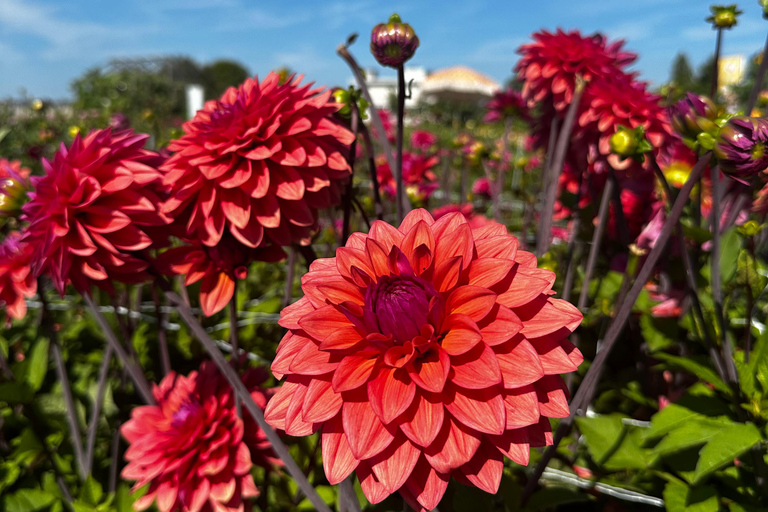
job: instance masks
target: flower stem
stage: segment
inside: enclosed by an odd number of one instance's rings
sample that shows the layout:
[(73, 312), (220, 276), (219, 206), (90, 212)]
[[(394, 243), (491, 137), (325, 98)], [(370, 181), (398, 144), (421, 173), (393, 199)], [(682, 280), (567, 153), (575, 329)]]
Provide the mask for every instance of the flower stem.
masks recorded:
[(140, 368), (134, 360), (130, 358), (125, 349), (117, 338), (107, 320), (99, 310), (89, 293), (83, 293), (83, 297), (103, 332), (109, 344), (117, 354), (122, 363), (135, 385), (144, 402), (150, 405), (155, 405), (155, 400), (151, 388), (145, 376)]
[(759, 68), (755, 81), (752, 88), (745, 112), (746, 115), (750, 115), (757, 102), (758, 95), (762, 88), (763, 79), (768, 69), (768, 36), (763, 50), (763, 51)]
[(235, 371), (202, 326), (198, 322), (191, 310), (175, 292), (166, 287), (165, 295), (175, 307), (196, 338), (200, 341), (221, 372), (235, 392), (241, 399), (242, 403), (265, 434), (275, 452), (285, 465), (287, 470), (296, 482), (303, 493), (319, 512), (332, 512), (306, 478), (275, 430), (266, 422), (263, 412), (253, 399)]
[(545, 468), (554, 455), (560, 442), (573, 424), (575, 415), (589, 405), (597, 388), (597, 384), (613, 347), (618, 339), (642, 290), (651, 274), (669, 239), (678, 222), (692, 189), (699, 179), (704, 169), (711, 159), (711, 153), (707, 153), (699, 159), (682, 188), (655, 244), (638, 273), (635, 281), (601, 342), (602, 349), (598, 351), (570, 405), (570, 415), (562, 419), (554, 435), (553, 444), (547, 448), (527, 484), (522, 497), (522, 503), (525, 504), (535, 488)]
[(295, 247), (291, 247), (288, 254), (287, 265), (285, 289), (282, 304), (282, 309), (291, 304), (296, 261), (296, 257), (297, 253)]
[(85, 471), (86, 474), (92, 474), (93, 460), (98, 422), (101, 411), (108, 382), (108, 373), (113, 353), (112, 346), (107, 346), (99, 373), (99, 377), (96, 397), (94, 402), (86, 438)]
[(353, 485), (354, 473), (339, 483), (339, 512), (359, 512), (361, 511), (357, 497), (354, 491)]
[[(541, 215), (537, 241), (537, 256), (541, 256), (548, 251), (550, 242), (553, 211), (558, 188), (558, 181), (563, 168), (572, 130), (583, 92), (585, 86), (580, 82), (577, 87), (567, 112), (562, 129), (557, 139), (557, 144), (551, 166), (549, 164), (545, 197), (545, 201)], [(550, 140), (551, 145), (554, 140)]]
[(396, 166), (395, 174), (396, 184), (396, 203), (398, 224), (401, 223), (404, 217), (404, 179), (402, 174), (403, 152), (403, 140), (405, 93), (405, 86), (404, 67), (401, 63), (397, 70), (398, 80), (397, 113)]
[(718, 89), (719, 73), (719, 62), (721, 51), (722, 41), (722, 37), (723, 29), (718, 27), (717, 31), (716, 46), (714, 60), (713, 80), (712, 81), (710, 91), (710, 98), (714, 101)]
[(155, 311), (158, 324), (158, 334), (159, 348), (162, 370), (163, 368), (163, 375), (167, 375), (171, 370), (170, 356), (167, 342), (166, 321), (165, 315), (162, 311), (162, 306), (156, 286), (152, 285), (152, 295), (155, 306)]
[(357, 106), (353, 101), (353, 106), (351, 110), (351, 130), (355, 137), (350, 147), (348, 158), (348, 163), (351, 170), (344, 196), (343, 210), (344, 214), (343, 220), (342, 241), (341, 245), (345, 245), (350, 233), (350, 221), (352, 206), (353, 192), (354, 170), (359, 120), (359, 114)]
[(594, 231), (590, 251), (588, 257), (583, 281), (581, 290), (577, 304), (578, 309), (583, 311), (586, 305), (589, 295), (589, 284), (592, 278), (596, 264), (598, 255), (608, 220), (608, 215), (612, 191), (614, 184), (613, 180), (608, 180), (605, 185), (598, 212), (598, 221)]
[(368, 163), (373, 193), (375, 214), (378, 220), (383, 220), (383, 207), (380, 192), (372, 142), (368, 128), (362, 123), (360, 123), (360, 129), (365, 145), (368, 158)]

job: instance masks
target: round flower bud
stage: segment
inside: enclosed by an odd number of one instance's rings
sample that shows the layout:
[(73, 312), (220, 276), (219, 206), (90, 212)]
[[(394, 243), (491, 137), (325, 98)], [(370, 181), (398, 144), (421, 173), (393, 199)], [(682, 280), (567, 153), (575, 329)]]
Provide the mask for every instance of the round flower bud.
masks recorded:
[(372, 31), (370, 48), (373, 55), (381, 65), (396, 68), (401, 66), (412, 57), (419, 45), (419, 40), (411, 26), (401, 21), (399, 15), (393, 14), (386, 23), (382, 23), (375, 26)]
[(43, 110), (44, 106), (45, 106), (43, 101), (39, 99), (36, 99), (31, 102), (31, 106), (32, 110), (39, 112), (39, 111)]
[(0, 159), (0, 217), (13, 217), (19, 214), (22, 206), (25, 201), (28, 188), (28, 182), (29, 170), (20, 166), (20, 162)]
[(736, 4), (726, 6), (720, 5), (711, 6), (710, 8), (712, 15), (705, 20), (713, 24), (713, 28), (718, 29), (729, 29), (737, 24), (737, 18), (743, 11), (739, 10)]
[(723, 172), (737, 178), (746, 178), (768, 169), (768, 153), (765, 146), (768, 142), (768, 120), (743, 116), (735, 116), (729, 120), (721, 130), (714, 148), (714, 153)]
[(764, 19), (768, 19), (768, 0), (759, 0), (759, 4), (762, 8), (763, 13), (763, 17)]
[(620, 156), (628, 157), (633, 155), (637, 147), (637, 142), (634, 135), (634, 132), (624, 127), (620, 127), (610, 138), (610, 147), (612, 152)]

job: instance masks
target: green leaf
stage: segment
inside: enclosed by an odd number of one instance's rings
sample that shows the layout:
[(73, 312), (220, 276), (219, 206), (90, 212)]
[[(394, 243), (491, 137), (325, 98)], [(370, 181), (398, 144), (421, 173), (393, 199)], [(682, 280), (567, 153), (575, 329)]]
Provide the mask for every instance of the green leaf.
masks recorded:
[(689, 357), (679, 357), (664, 353), (657, 353), (653, 356), (664, 361), (670, 366), (682, 369), (689, 372), (698, 377), (703, 381), (711, 384), (720, 391), (727, 394), (731, 393), (730, 387), (724, 383), (712, 368)]
[(690, 447), (704, 444), (715, 435), (727, 426), (721, 423), (711, 422), (701, 418), (692, 420), (684, 423), (678, 428), (672, 431), (658, 444), (653, 448), (653, 452), (659, 455), (664, 456), (677, 453)]
[(91, 505), (98, 505), (101, 501), (103, 494), (103, 490), (101, 484), (89, 476), (87, 480), (83, 484), (80, 493), (80, 498), (85, 502)]
[(640, 326), (643, 338), (648, 345), (651, 352), (657, 352), (665, 349), (673, 345), (679, 338), (679, 329), (675, 319), (663, 318), (658, 318), (647, 314), (640, 317)]
[(56, 498), (50, 493), (37, 489), (21, 489), (15, 493), (6, 497), (5, 502), (5, 512), (31, 512), (43, 510), (53, 504)]
[(666, 484), (663, 495), (667, 512), (717, 512), (719, 508), (718, 498), (715, 489), (711, 487), (691, 488), (675, 479)]
[(736, 458), (761, 441), (760, 431), (754, 424), (749, 423), (745, 424), (735, 424), (721, 431), (711, 438), (700, 452), (700, 457), (696, 467), (693, 483), (699, 483), (707, 476), (721, 467), (732, 462)]
[[(551, 509), (555, 509), (560, 505), (590, 501), (590, 497), (584, 491), (565, 487), (553, 486), (547, 486), (531, 495), (530, 499), (524, 510), (529, 511), (535, 511)], [(475, 510), (489, 510), (477, 507)]]
[(742, 241), (737, 229), (731, 228), (722, 234), (720, 241), (720, 259), (719, 264), (720, 268), (721, 280), (722, 284), (728, 284), (733, 278), (738, 268), (738, 257)]
[(20, 435), (12, 440), (15, 449), (10, 457), (22, 466), (29, 466), (34, 462), (43, 451), (43, 447), (39, 440), (34, 433), (31, 428), (25, 428)]
[[(643, 431), (643, 438), (647, 440), (662, 436), (676, 429), (693, 420), (700, 420), (704, 419), (710, 422), (721, 423), (725, 426), (732, 425), (733, 421), (729, 417), (730, 409), (723, 401), (716, 397), (699, 394), (686, 394), (676, 402), (669, 405), (654, 415), (651, 421), (651, 427)], [(691, 388), (692, 390), (702, 388)]]
[(0, 383), (0, 402), (6, 402), (9, 404), (28, 404), (34, 399), (34, 393), (26, 382), (6, 382), (4, 383)]
[(576, 417), (575, 420), (579, 429), (585, 437), (587, 448), (594, 461), (599, 465), (603, 464), (612, 451), (616, 449), (621, 442), (625, 434), (625, 426), (621, 423), (622, 416), (616, 414), (612, 415), (604, 415), (596, 417)]
[(48, 368), (48, 355), (49, 341), (45, 338), (40, 338), (33, 346), (30, 352), (29, 359), (29, 368), (26, 377), (26, 381), (34, 392), (39, 390), (43, 384)]

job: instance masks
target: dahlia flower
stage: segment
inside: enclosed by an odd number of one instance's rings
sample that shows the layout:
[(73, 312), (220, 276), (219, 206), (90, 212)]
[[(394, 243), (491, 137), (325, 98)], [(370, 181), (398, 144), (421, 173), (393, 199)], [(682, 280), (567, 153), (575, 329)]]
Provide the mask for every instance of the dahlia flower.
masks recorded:
[[(226, 380), (211, 361), (205, 361), (199, 370), (186, 377), (171, 372), (152, 390), (158, 405), (136, 407), (132, 412), (130, 420), (121, 427), (121, 432), (129, 444), (125, 457), (128, 463), (121, 473), (123, 478), (136, 481), (133, 491), (149, 484), (148, 492), (134, 503), (135, 510), (145, 510), (155, 501), (160, 512), (178, 511), (215, 512), (243, 511), (243, 498), (257, 497), (258, 493), (250, 472), (254, 460), (272, 462), (271, 447), (264, 444), (258, 432), (248, 431), (256, 428), (254, 422), (244, 424), (237, 414), (234, 393)], [(249, 370), (242, 378), (257, 404), (264, 407), (269, 396), (258, 386), (265, 380)], [(248, 444), (248, 440), (255, 440), (256, 444)]]
[[(430, 156), (404, 151), (402, 167), (403, 181), (410, 194), (421, 200), (427, 199), (438, 186), (437, 177), (433, 170), (439, 162), (438, 156)], [(384, 193), (393, 198), (395, 197), (396, 185), (393, 174), (385, 157), (381, 155), (377, 160), (377, 177), (380, 186)]]
[(33, 249), (29, 244), (22, 240), (22, 236), (17, 232), (11, 232), (0, 244), (0, 304), (4, 305), (9, 318), (20, 319), (26, 315), (27, 308), (25, 299), (33, 297), (37, 289), (37, 282), (31, 270), (30, 265)]
[(138, 254), (154, 244), (148, 233), (152, 228), (167, 224), (168, 220), (160, 211), (159, 191), (161, 174), (156, 167), (161, 160), (158, 154), (142, 148), (150, 136), (127, 130), (117, 132), (108, 129), (91, 131), (84, 139), (78, 134), (69, 148), (63, 145), (52, 161), (42, 160), (46, 175), (31, 178), (34, 189), (29, 195), (31, 199), (23, 208), (25, 219), (29, 224), (25, 239), (34, 249), (33, 268), (36, 273), (47, 272), (61, 294), (69, 281), (80, 291), (87, 291), (92, 284), (110, 290), (113, 282), (138, 283), (151, 278), (147, 271), (150, 262)]
[(171, 276), (176, 275), (185, 275), (184, 285), (188, 286), (200, 281), (200, 304), (204, 315), (211, 316), (224, 308), (232, 298), (235, 290), (236, 279), (246, 279), (250, 262), (258, 260), (273, 262), (279, 261), (285, 257), (283, 250), (278, 246), (271, 245), (254, 249), (243, 246), (229, 234), (225, 233), (219, 243), (212, 248), (199, 243), (192, 243), (167, 250), (158, 257), (156, 264), (161, 273)]
[(487, 199), (491, 198), (491, 185), (487, 177), (480, 177), (475, 180), (472, 186), (472, 192), (473, 194)]
[[(654, 203), (656, 202), (655, 177), (649, 173), (631, 179), (623, 180), (620, 184), (620, 195), (622, 210), (628, 231), (627, 236), (629, 240), (633, 240), (640, 235), (643, 228), (651, 219), (655, 212)], [(611, 201), (609, 208), (607, 231), (608, 236), (614, 239), (620, 239), (614, 201)]]
[(450, 204), (439, 207), (432, 210), (431, 214), (436, 221), (445, 216), (453, 213), (458, 212), (465, 218), (470, 228), (475, 229), (481, 228), (493, 222), (481, 214), (475, 213), (473, 205), (469, 203), (462, 204)]
[(339, 203), (343, 183), (349, 178), (351, 172), (346, 156), (355, 135), (330, 118), (342, 105), (332, 102), (330, 90), (323, 93), (309, 85), (299, 86), (301, 77), (280, 86), (278, 73), (271, 72), (261, 83), (250, 78), (237, 88), (230, 87), (219, 100), (208, 101), (193, 119), (184, 124), (184, 135), (170, 144), (169, 149), (175, 153), (160, 169), (165, 172), (164, 182), (170, 189), (170, 197), (163, 207), (165, 213), (186, 223), (190, 237), (197, 237), (205, 246), (215, 246), (227, 231), (245, 246), (255, 249), (268, 240), (278, 245), (307, 244), (317, 223), (317, 210)]
[(506, 88), (508, 89), (497, 91), (485, 107), (487, 112), (482, 121), (489, 123), (506, 120), (508, 118), (518, 117), (525, 120), (530, 120), (526, 103), (521, 94), (511, 88)]
[(583, 315), (572, 305), (551, 296), (555, 273), (537, 268), (535, 255), (518, 249), (517, 239), (495, 221), (473, 230), (459, 211), (436, 220), (423, 209), (410, 211), (398, 229), (378, 220), (367, 235), (356, 232), (334, 258), (315, 260), (301, 282), (306, 296), (284, 310), (279, 324), (290, 330), (279, 344), (272, 373), (284, 382), (264, 411), (268, 422), (290, 435), (303, 436), (321, 430), (323, 467), (330, 484), (337, 484), (355, 470), (366, 497), (374, 504), (398, 491), (415, 510), (431, 510), (439, 503), (451, 476), (494, 494), (499, 487), (505, 455), (519, 464), (528, 464), (529, 447), (552, 444), (549, 418), (568, 416), (567, 390), (559, 374), (574, 371), (583, 360), (578, 350), (564, 338), (579, 325)]
[(600, 79), (612, 80), (618, 75), (624, 74), (625, 67), (636, 60), (636, 55), (622, 50), (623, 40), (610, 43), (600, 34), (584, 37), (577, 31), (565, 32), (559, 28), (554, 34), (547, 31), (536, 32), (532, 36), (534, 42), (522, 46), (517, 50), (521, 56), (515, 68), (519, 80), (524, 83), (522, 95), (530, 107), (542, 103), (552, 107), (555, 111), (562, 114), (571, 102), (575, 90), (577, 75), (590, 82)]
[(721, 170), (735, 178), (742, 179), (764, 171), (768, 168), (768, 152), (765, 147), (768, 142), (768, 120), (761, 118), (754, 118), (743, 116), (737, 116), (730, 119), (720, 131), (714, 152)]
[(675, 104), (669, 107), (669, 115), (672, 127), (681, 137), (689, 147), (695, 149), (699, 134), (710, 131), (716, 127), (714, 123), (718, 116), (718, 109), (710, 99), (704, 96), (699, 96), (689, 92)]
[(19, 213), (24, 202), (27, 192), (29, 184), (28, 180), (30, 173), (29, 169), (22, 167), (20, 162), (16, 160), (10, 161), (0, 158), (0, 217), (9, 216), (14, 216)]
[(371, 33), (370, 49), (374, 57), (381, 65), (396, 68), (401, 66), (412, 57), (419, 45), (419, 39), (410, 25), (402, 22), (400, 16), (396, 13), (391, 15), (387, 23), (382, 23), (375, 26)]
[(423, 152), (426, 152), (433, 148), (437, 141), (437, 137), (431, 132), (424, 130), (416, 130), (411, 135), (410, 142), (413, 149)]

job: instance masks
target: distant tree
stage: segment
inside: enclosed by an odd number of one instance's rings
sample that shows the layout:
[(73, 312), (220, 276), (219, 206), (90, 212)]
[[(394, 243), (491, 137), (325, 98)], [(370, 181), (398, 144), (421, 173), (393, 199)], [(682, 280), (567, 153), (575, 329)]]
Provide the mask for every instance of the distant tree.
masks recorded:
[[(749, 59), (747, 69), (742, 83), (733, 88), (740, 106), (746, 107), (752, 89), (757, 79), (761, 62), (763, 57), (762, 52), (757, 52)], [(763, 76), (762, 85), (762, 90), (768, 89), (768, 73)], [(765, 103), (758, 98), (758, 107), (765, 108)]]
[(202, 81), (202, 71), (200, 65), (195, 61), (189, 57), (183, 56), (169, 57), (163, 59), (160, 65), (160, 72), (167, 75), (173, 82), (182, 82), (186, 84), (200, 84)]
[(227, 88), (233, 86), (237, 86), (250, 76), (249, 71), (238, 62), (227, 60), (218, 60), (202, 68), (202, 85), (204, 86), (206, 98), (211, 99), (220, 97)]
[(709, 95), (712, 82), (714, 77), (715, 63), (714, 55), (707, 58), (699, 67), (694, 81), (691, 86), (691, 91), (703, 95)]
[(670, 78), (670, 82), (679, 88), (685, 90), (689, 89), (694, 80), (694, 71), (690, 63), (686, 54), (682, 53), (678, 53), (673, 64)]

